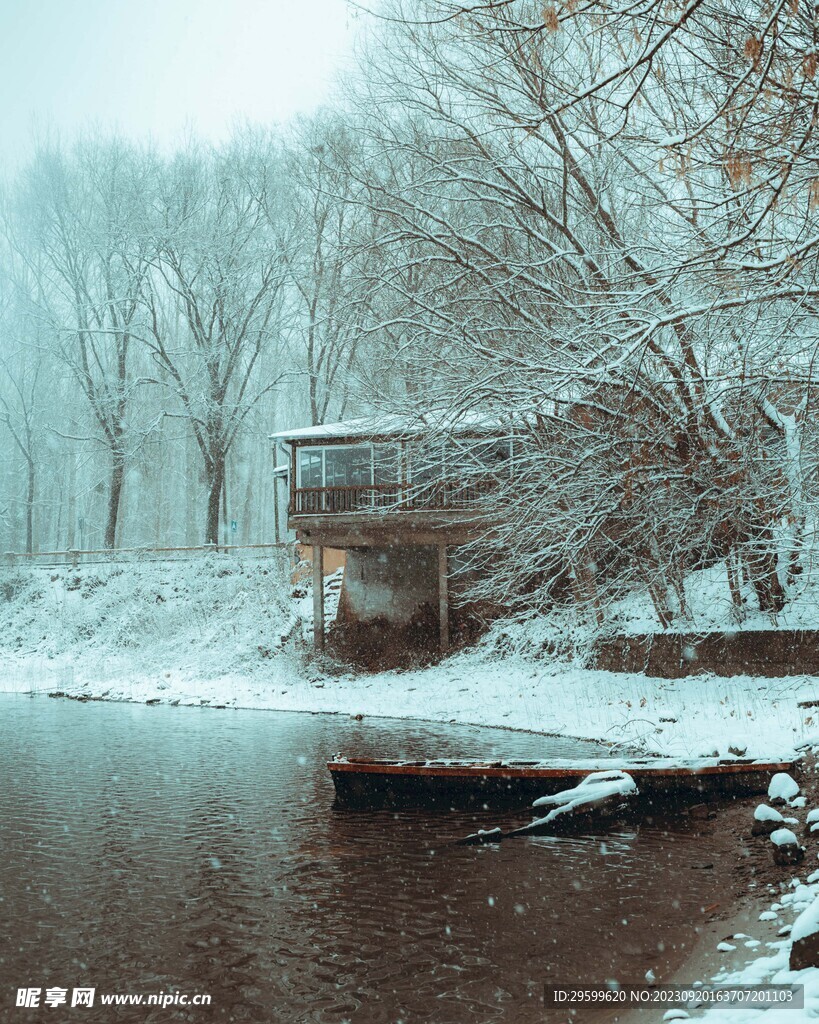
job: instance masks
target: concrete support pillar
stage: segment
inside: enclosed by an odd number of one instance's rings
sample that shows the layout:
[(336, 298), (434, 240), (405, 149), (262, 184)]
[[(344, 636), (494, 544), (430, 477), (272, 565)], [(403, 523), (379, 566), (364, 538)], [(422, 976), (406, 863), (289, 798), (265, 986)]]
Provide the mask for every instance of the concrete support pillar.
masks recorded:
[(316, 650), (323, 651), (325, 644), (324, 611), (323, 555), (323, 548), (313, 543), (312, 550), (313, 609), (314, 619), (314, 642)]
[(449, 600), (447, 544), (438, 544), (438, 580), (439, 602), (440, 636), (440, 648), (442, 652), (448, 651), (450, 644)]

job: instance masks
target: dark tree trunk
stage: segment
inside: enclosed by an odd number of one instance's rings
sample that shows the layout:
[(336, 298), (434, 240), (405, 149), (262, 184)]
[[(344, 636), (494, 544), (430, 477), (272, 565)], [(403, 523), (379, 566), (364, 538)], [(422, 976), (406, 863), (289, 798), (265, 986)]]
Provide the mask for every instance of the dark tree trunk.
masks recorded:
[(756, 545), (747, 559), (748, 573), (758, 599), (760, 610), (767, 612), (778, 612), (783, 609), (786, 601), (786, 595), (779, 578), (777, 570), (778, 561), (776, 552), (771, 547), (773, 540), (767, 531), (765, 535), (756, 538)]
[(33, 554), (33, 523), (35, 488), (35, 466), (33, 460), (28, 459), (28, 481), (26, 505), (26, 554)]
[(222, 491), (222, 519), (223, 543), (226, 547), (230, 542), (228, 511), (227, 482), (227, 474), (226, 467), (223, 474)]
[(205, 537), (205, 543), (218, 546), (219, 538), (220, 504), (224, 480), (224, 457), (219, 457), (208, 468), (207, 478), (208, 482), (208, 492), (206, 512)]
[(309, 373), (309, 395), (311, 411), (311, 423), (315, 426), (321, 424), (321, 418), (319, 410), (318, 395), (318, 381), (316, 372), (312, 370)]
[(116, 533), (124, 475), (124, 459), (121, 453), (114, 452), (109, 494), (104, 543), (105, 548), (114, 548), (116, 541)]
[(726, 556), (726, 564), (729, 588), (732, 604), (731, 613), (733, 621), (740, 622), (744, 619), (744, 609), (741, 590), (741, 566), (739, 553), (731, 549)]

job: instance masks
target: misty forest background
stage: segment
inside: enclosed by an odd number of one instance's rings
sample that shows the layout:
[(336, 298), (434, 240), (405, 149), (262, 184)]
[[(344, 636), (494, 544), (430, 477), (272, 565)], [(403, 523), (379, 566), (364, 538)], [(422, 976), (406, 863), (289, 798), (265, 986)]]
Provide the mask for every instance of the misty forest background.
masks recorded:
[(0, 551), (192, 545), (224, 541), (226, 524), (237, 521), (237, 544), (274, 540), (271, 431), (366, 413), (430, 414), (443, 444), (463, 417), (487, 416), (515, 435), (514, 473), (501, 473), (485, 509), (494, 531), (472, 554), (487, 570), (476, 587), (510, 603), (551, 602), (567, 595), (603, 618), (609, 601), (636, 585), (647, 590), (663, 625), (686, 613), (685, 579), (690, 570), (723, 560), (733, 616), (740, 620), (749, 590), (761, 610), (777, 614), (795, 582), (812, 571), (819, 464), (816, 373), (819, 314), (819, 13), (807, 0), (649, 0), (640, 3), (388, 0), (373, 18), (354, 71), (339, 87), (337, 106), (285, 128), (245, 127), (221, 147), (190, 139), (171, 154), (98, 132), (71, 142), (42, 138), (31, 161), (3, 185), (0, 212)]

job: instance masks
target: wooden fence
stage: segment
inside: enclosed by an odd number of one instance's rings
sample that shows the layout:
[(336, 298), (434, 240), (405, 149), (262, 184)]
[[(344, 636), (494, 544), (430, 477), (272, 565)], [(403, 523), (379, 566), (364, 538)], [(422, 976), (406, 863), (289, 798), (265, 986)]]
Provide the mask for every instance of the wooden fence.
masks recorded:
[(76, 568), (80, 565), (103, 564), (121, 561), (148, 562), (174, 560), (187, 560), (210, 555), (239, 554), (245, 557), (264, 557), (278, 550), (292, 552), (292, 543), (281, 542), (275, 543), (244, 545), (210, 545), (179, 547), (146, 547), (82, 550), (78, 549), (26, 553), (20, 552), (5, 552), (0, 558), (0, 562), (10, 567), (33, 566), (52, 567), (69, 565)]

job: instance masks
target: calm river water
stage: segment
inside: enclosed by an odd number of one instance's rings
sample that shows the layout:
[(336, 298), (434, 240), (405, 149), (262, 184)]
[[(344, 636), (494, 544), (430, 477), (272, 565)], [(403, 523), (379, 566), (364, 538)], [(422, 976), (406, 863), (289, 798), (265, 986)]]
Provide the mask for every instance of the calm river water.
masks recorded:
[[(218, 1020), (268, 1022), (482, 1022), (543, 1022), (540, 998), (544, 981), (641, 981), (647, 969), (663, 967), (662, 945), (691, 941), (690, 923), (714, 897), (715, 873), (690, 869), (703, 855), (684, 827), (644, 826), (599, 837), (531, 838), (483, 848), (456, 847), (451, 842), (476, 828), (527, 820), (528, 816), (458, 813), (335, 811), (325, 760), (336, 751), (385, 756), (543, 757), (594, 754), (592, 745), (487, 729), (291, 714), (75, 702), (3, 695), (0, 706), (0, 1020), (17, 1022)], [(99, 994), (174, 992), (211, 994), (211, 1009), (100, 1007)], [(96, 988), (94, 1007), (16, 1009), (16, 989), (34, 987)]]

